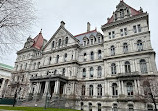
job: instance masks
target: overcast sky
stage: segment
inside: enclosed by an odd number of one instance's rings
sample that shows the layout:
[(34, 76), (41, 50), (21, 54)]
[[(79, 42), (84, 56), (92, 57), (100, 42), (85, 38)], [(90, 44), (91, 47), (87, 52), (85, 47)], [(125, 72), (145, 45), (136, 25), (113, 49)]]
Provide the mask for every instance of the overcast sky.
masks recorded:
[[(37, 25), (33, 26), (31, 34), (28, 34), (33, 38), (39, 33), (41, 28), (44, 30), (42, 32), (45, 39), (49, 40), (55, 32), (59, 26), (61, 21), (63, 20), (66, 24), (65, 26), (67, 30), (68, 30), (74, 35), (76, 35), (82, 33), (86, 31), (86, 26), (87, 22), (91, 22), (91, 29), (95, 29), (96, 26), (98, 31), (99, 29), (100, 33), (101, 31), (100, 27), (107, 22), (107, 18), (111, 16), (116, 7), (120, 1), (121, 0), (35, 0), (36, 14), (37, 12), (38, 19), (36, 23)], [(124, 0), (127, 4), (134, 8), (138, 10), (142, 7), (145, 13), (147, 11), (149, 14), (149, 19), (151, 35), (151, 39), (152, 45), (154, 50), (158, 53), (158, 39), (157, 35), (158, 29), (158, 15), (156, 11), (158, 11), (158, 0)], [(0, 62), (3, 63), (14, 66), (14, 63), (16, 59), (16, 51), (11, 51), (13, 52), (9, 54), (3, 58)], [(20, 50), (23, 46), (24, 45), (20, 45), (22, 46), (15, 50)], [(158, 65), (158, 54), (156, 60)]]

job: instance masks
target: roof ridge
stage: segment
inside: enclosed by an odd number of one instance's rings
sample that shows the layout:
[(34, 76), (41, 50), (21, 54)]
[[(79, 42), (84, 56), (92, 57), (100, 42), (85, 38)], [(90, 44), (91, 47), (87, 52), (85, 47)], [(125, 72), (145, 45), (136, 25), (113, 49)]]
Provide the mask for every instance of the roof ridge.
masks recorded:
[(73, 36), (75, 37), (80, 36), (86, 34), (97, 31), (95, 28), (94, 30), (93, 30), (86, 32)]

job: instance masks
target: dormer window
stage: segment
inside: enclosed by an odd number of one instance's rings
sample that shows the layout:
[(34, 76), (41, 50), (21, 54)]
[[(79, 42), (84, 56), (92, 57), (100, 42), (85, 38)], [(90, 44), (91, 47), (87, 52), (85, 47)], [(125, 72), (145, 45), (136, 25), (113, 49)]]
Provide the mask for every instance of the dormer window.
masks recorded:
[(93, 45), (93, 39), (91, 39), (91, 45)]
[(61, 39), (59, 39), (58, 44), (58, 46), (61, 46)]
[(128, 8), (127, 10), (127, 16), (129, 16), (130, 15), (129, 10)]
[(122, 9), (120, 9), (120, 18), (124, 18), (124, 10)]
[(65, 39), (65, 43), (67, 46), (68, 42), (68, 37), (66, 37)]
[(111, 39), (111, 32), (109, 32), (109, 39)]
[(98, 43), (101, 43), (101, 40), (99, 36), (98, 39)]
[(52, 44), (52, 48), (56, 47), (55, 46), (55, 42), (53, 40)]
[(115, 14), (115, 22), (117, 19), (117, 14)]
[(86, 41), (84, 41), (83, 44), (83, 46), (86, 46)]

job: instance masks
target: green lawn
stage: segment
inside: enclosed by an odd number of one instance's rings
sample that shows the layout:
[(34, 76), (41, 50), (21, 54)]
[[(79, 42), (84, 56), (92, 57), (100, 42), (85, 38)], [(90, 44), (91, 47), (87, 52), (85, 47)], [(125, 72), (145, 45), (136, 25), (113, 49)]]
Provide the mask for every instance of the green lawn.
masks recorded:
[(19, 107), (5, 106), (0, 106), (0, 109), (11, 110), (15, 110), (28, 111), (76, 111), (78, 110), (67, 109), (63, 109), (49, 108), (45, 109), (40, 107)]

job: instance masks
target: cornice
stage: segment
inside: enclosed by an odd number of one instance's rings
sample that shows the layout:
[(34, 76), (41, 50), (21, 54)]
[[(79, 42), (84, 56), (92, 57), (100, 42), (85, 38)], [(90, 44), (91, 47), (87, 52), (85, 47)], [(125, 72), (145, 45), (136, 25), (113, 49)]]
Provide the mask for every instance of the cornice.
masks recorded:
[(113, 22), (109, 24), (104, 25), (101, 27), (102, 31), (107, 30), (105, 29), (110, 28), (121, 24), (121, 25), (125, 23), (127, 23), (134, 20), (139, 19), (146, 17), (148, 17), (148, 13), (143, 13), (143, 14), (135, 16), (130, 17), (125, 19)]

